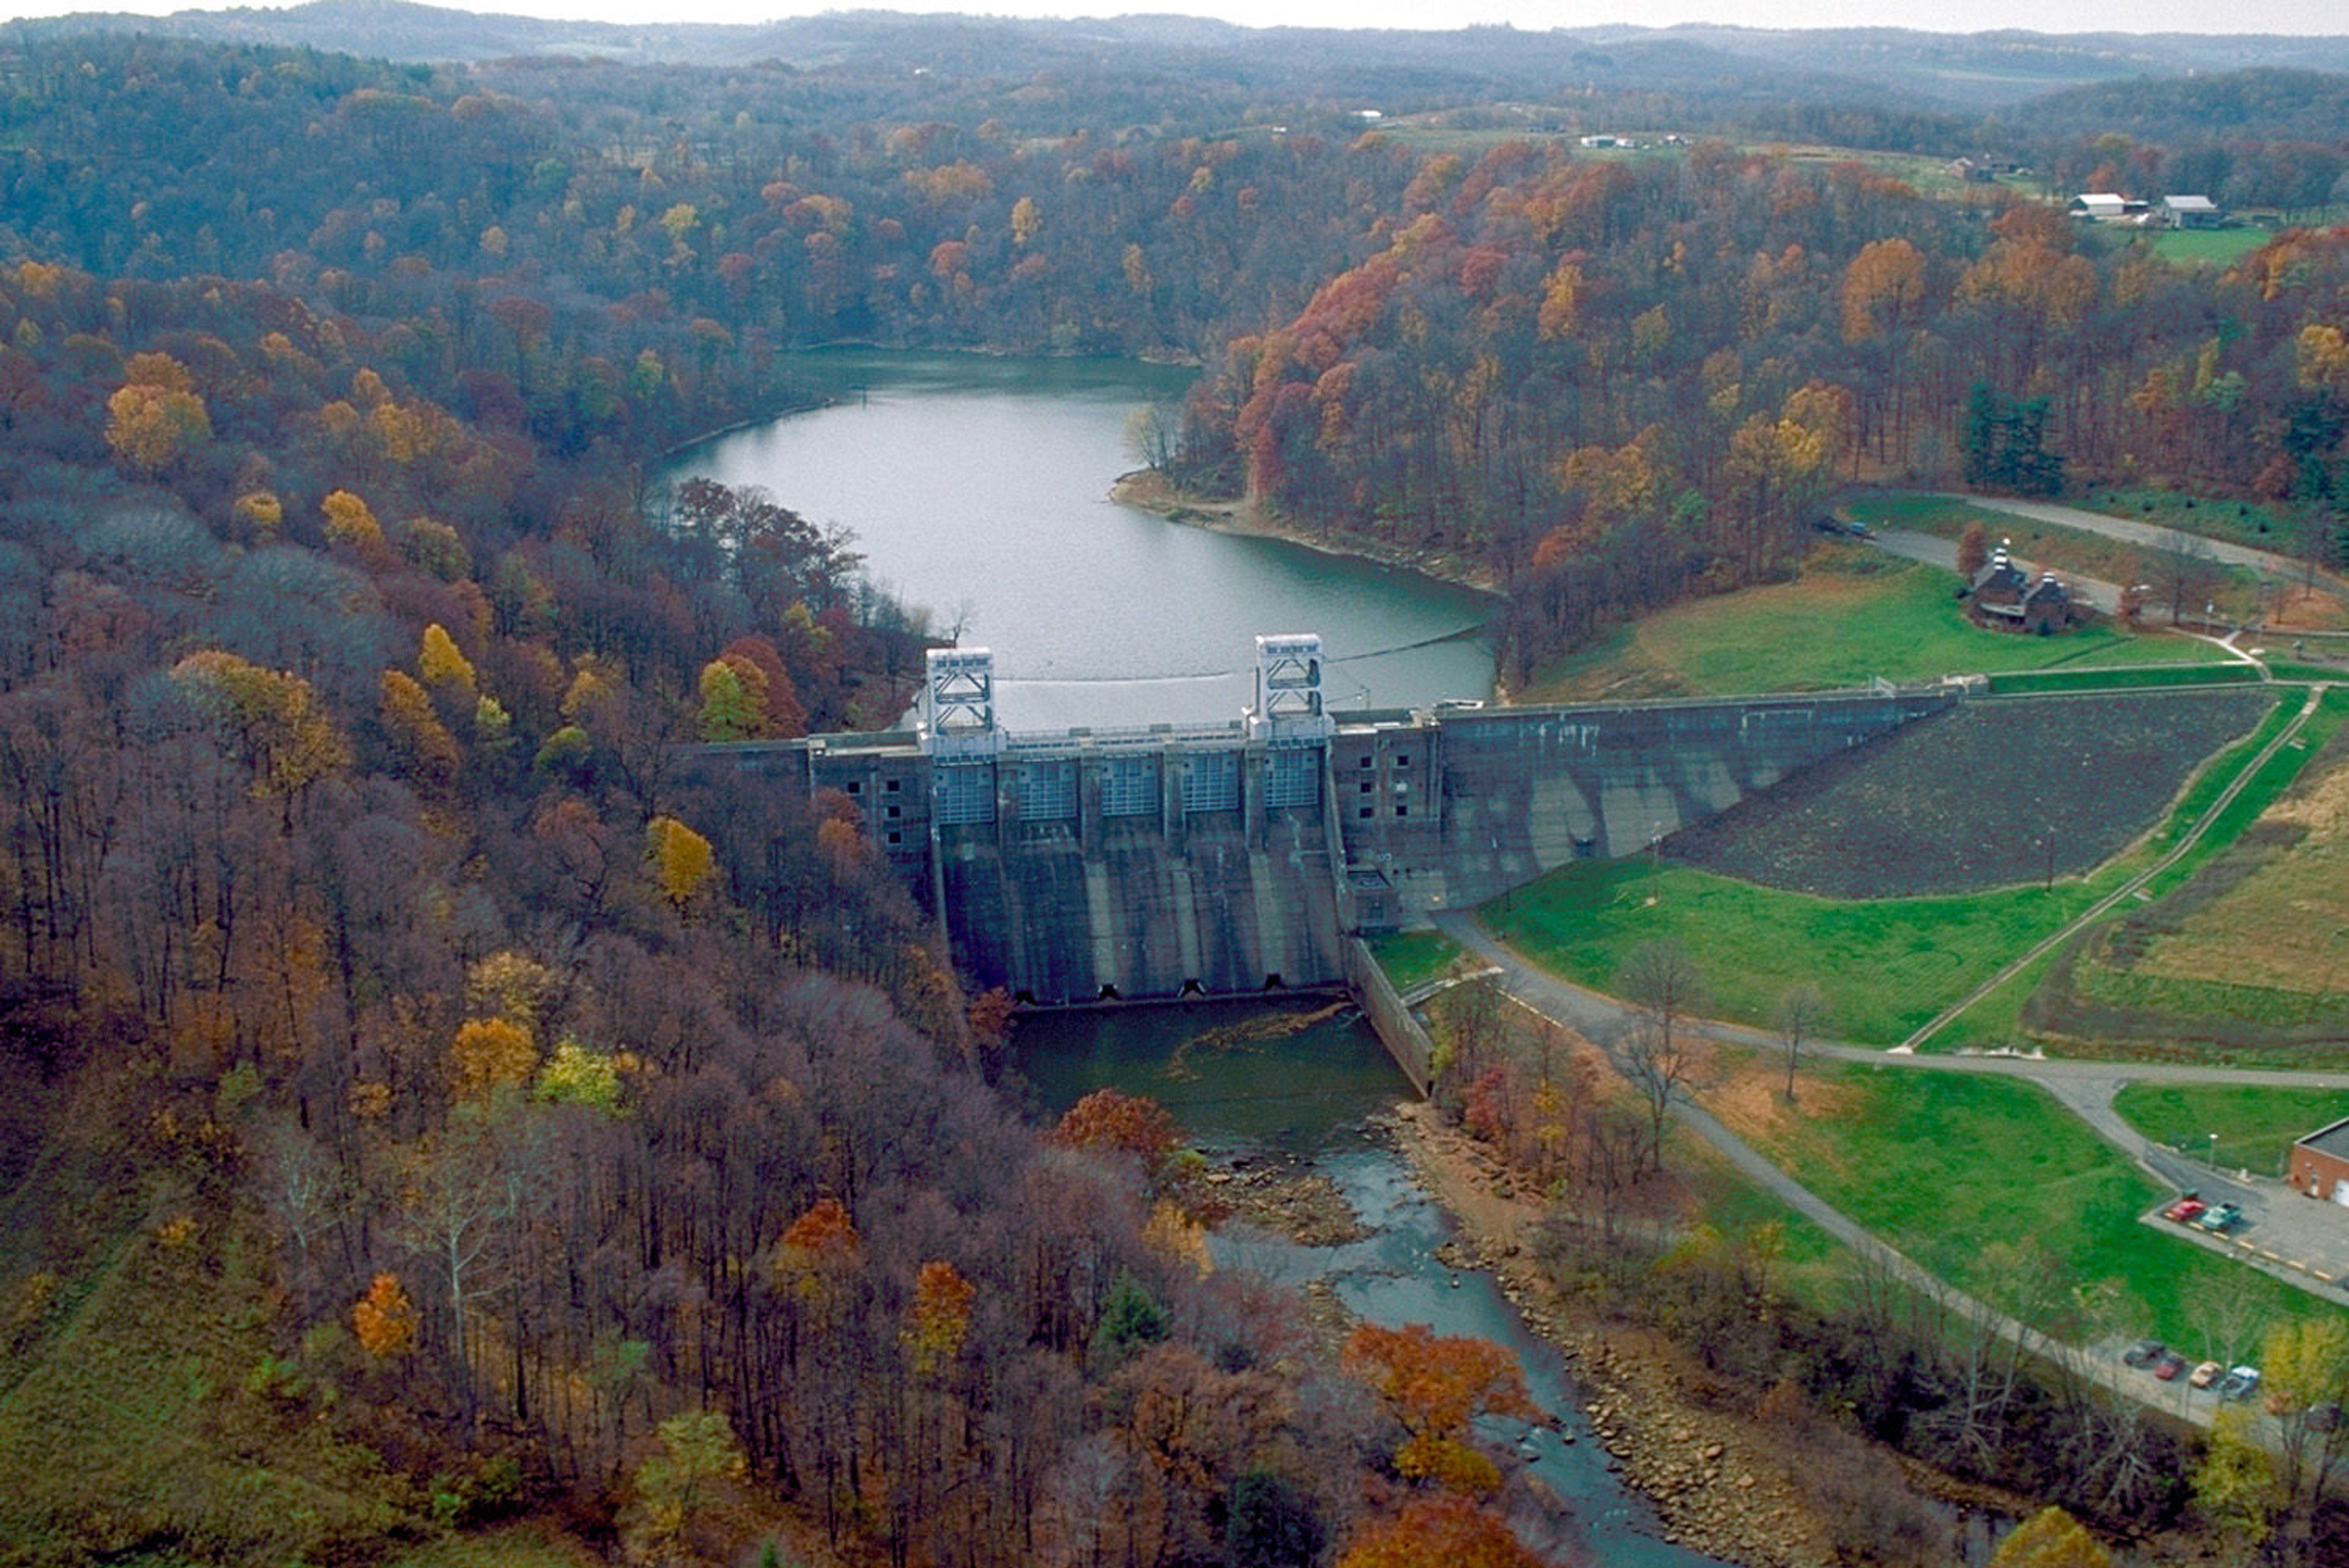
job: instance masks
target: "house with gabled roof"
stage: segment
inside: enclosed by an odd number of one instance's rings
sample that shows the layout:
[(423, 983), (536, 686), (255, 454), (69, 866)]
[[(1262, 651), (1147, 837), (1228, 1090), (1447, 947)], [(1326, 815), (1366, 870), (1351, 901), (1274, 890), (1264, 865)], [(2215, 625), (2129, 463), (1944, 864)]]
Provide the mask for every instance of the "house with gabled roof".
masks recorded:
[(2044, 571), (2035, 578), (2013, 559), (2003, 541), (1962, 591), (1971, 618), (1984, 626), (2048, 636), (2070, 628), (2078, 618), (2069, 588), (2053, 573)]

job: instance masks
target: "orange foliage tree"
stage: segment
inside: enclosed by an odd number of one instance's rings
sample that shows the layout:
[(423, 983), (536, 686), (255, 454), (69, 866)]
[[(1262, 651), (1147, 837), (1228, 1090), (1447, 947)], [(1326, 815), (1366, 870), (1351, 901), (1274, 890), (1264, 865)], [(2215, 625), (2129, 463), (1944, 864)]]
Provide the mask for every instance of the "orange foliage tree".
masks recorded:
[(1540, 1568), (1543, 1560), (1522, 1545), (1504, 1522), (1466, 1499), (1451, 1493), (1416, 1498), (1396, 1516), (1371, 1522), (1361, 1530), (1339, 1562), (1339, 1568)]
[(354, 1332), (362, 1348), (371, 1355), (383, 1360), (401, 1355), (412, 1345), (418, 1330), (418, 1314), (397, 1276), (388, 1272), (376, 1273), (368, 1290), (352, 1308)]
[(1064, 1114), (1053, 1135), (1055, 1141), (1071, 1148), (1130, 1155), (1140, 1160), (1145, 1174), (1154, 1181), (1181, 1143), (1179, 1130), (1172, 1116), (1154, 1100), (1103, 1087), (1086, 1096)]
[(1408, 1478), (1431, 1480), (1446, 1490), (1486, 1496), (1499, 1490), (1497, 1468), (1464, 1440), (1472, 1419), (1484, 1413), (1537, 1419), (1540, 1413), (1528, 1397), (1516, 1363), (1503, 1346), (1470, 1336), (1436, 1336), (1428, 1324), (1415, 1324), (1395, 1330), (1366, 1322), (1349, 1337), (1343, 1353), (1343, 1366), (1371, 1386), (1408, 1436), (1395, 1455), (1396, 1467)]
[(537, 1054), (526, 1027), (504, 1018), (469, 1021), (459, 1027), (450, 1053), (452, 1086), (461, 1099), (483, 1099), (500, 1088), (525, 1083), (537, 1066)]
[(968, 1334), (976, 1289), (948, 1261), (932, 1260), (920, 1268), (905, 1336), (917, 1373), (931, 1376), (957, 1357)]

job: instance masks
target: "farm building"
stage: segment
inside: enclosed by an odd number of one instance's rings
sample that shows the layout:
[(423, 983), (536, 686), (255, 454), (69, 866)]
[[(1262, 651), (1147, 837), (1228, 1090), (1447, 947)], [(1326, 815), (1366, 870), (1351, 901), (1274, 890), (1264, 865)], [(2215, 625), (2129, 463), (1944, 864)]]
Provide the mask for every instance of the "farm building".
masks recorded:
[(2295, 1190), (2349, 1208), (2349, 1118), (2344, 1118), (2296, 1140), (2292, 1147), (2289, 1182)]
[(2224, 220), (2223, 212), (2205, 194), (2167, 195), (2163, 200), (2161, 221), (2165, 226), (2179, 229), (2220, 227)]
[(2068, 206), (2071, 216), (2095, 222), (2117, 222), (2147, 213), (2148, 205), (2146, 202), (2114, 193), (2097, 192), (2076, 195)]
[(2049, 635), (2070, 628), (2077, 618), (2069, 591), (2052, 573), (2043, 572), (2036, 580), (2013, 560), (2002, 543), (1964, 589), (1970, 616), (1980, 625)]

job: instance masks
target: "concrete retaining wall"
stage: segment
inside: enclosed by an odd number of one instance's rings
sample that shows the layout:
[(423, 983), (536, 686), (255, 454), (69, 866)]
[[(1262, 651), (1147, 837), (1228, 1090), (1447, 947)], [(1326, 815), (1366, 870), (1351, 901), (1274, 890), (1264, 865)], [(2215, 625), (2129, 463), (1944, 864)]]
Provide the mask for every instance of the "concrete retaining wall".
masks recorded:
[(1362, 940), (1350, 938), (1345, 945), (1347, 977), (1351, 992), (1390, 1054), (1423, 1098), (1432, 1092), (1433, 1044), (1427, 1032), (1407, 1007)]

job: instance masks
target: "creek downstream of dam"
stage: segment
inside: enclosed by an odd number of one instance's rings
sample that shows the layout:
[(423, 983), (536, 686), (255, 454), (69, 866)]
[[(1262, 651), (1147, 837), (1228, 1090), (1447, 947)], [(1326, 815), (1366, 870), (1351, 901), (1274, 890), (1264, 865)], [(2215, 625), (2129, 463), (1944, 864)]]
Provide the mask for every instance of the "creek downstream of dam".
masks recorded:
[(1392, 1327), (1423, 1322), (1441, 1334), (1478, 1336), (1506, 1346), (1518, 1360), (1529, 1395), (1547, 1417), (1528, 1437), (1521, 1421), (1485, 1427), (1505, 1468), (1518, 1466), (1561, 1504), (1545, 1522), (1557, 1545), (1609, 1568), (1698, 1568), (1719, 1562), (1661, 1540), (1655, 1511), (1612, 1470), (1557, 1351), (1531, 1331), (1490, 1274), (1448, 1262), (1438, 1252), (1455, 1233), (1452, 1220), (1424, 1191), (1406, 1158), (1379, 1130), (1382, 1119), (1413, 1092), (1358, 1013), (1300, 996), (1276, 1004), (1212, 1003), (1050, 1012), (1022, 1019), (1015, 1041), (1019, 1067), (1035, 1092), (1039, 1116), (1054, 1116), (1096, 1087), (1147, 1096), (1167, 1106), (1193, 1144), (1216, 1166), (1292, 1162), (1329, 1177), (1366, 1232), (1361, 1239), (1320, 1247), (1250, 1233), (1214, 1243), (1220, 1266), (1251, 1269), (1278, 1286), (1300, 1290), (1320, 1280), (1350, 1314)]

